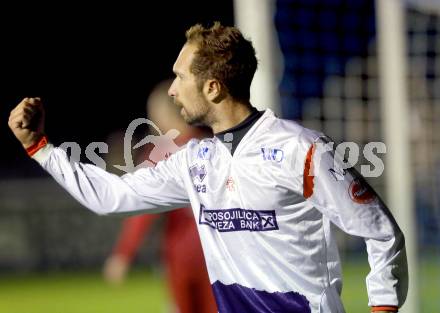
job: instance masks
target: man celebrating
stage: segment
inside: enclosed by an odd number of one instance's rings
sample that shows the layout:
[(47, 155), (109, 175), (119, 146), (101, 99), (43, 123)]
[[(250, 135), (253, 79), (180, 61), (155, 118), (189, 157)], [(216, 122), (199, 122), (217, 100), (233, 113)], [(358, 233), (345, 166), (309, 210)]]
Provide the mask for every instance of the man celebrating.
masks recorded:
[(334, 153), (328, 149), (319, 149), (329, 142), (325, 136), (290, 121), (279, 119), (269, 110), (258, 112), (249, 102), (250, 85), (258, 63), (251, 42), (245, 39), (237, 28), (223, 26), (216, 22), (210, 29), (196, 24), (185, 33), (187, 39), (173, 67), (176, 77), (169, 91), (186, 122), (210, 127), (215, 135), (211, 139), (191, 140), (184, 148), (153, 168), (143, 168), (120, 177), (108, 173), (96, 166), (69, 161), (65, 152), (49, 143), (44, 132), (44, 111), (39, 99), (26, 98), (10, 113), (9, 126), (28, 153), (71, 194), (86, 207), (99, 214), (119, 213), (133, 211), (156, 213), (191, 204), (197, 223), (213, 290), (220, 313), (243, 312), (344, 312), (340, 297), (342, 282), (339, 257), (332, 228), (334, 224), (349, 234), (363, 237), (366, 243), (371, 271), (366, 280), (370, 306), (374, 312), (396, 312), (405, 300), (407, 289), (407, 268), (403, 234), (383, 202), (356, 171), (341, 168)]

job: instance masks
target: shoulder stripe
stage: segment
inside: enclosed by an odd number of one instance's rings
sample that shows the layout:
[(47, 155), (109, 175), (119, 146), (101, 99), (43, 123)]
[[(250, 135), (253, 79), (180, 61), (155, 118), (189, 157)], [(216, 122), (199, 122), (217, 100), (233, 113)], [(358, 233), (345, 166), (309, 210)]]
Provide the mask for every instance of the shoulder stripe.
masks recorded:
[(307, 153), (304, 166), (303, 181), (303, 195), (305, 198), (309, 198), (313, 193), (314, 184), (313, 167), (313, 156), (315, 149), (315, 144), (312, 144)]

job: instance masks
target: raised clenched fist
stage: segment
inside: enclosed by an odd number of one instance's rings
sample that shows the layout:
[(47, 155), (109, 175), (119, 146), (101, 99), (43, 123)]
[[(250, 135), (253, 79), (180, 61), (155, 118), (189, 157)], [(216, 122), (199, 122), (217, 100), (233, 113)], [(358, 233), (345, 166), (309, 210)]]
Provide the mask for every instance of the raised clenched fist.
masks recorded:
[(16, 137), (21, 143), (25, 149), (30, 147), (38, 142), (44, 134), (44, 110), (40, 98), (24, 98), (10, 113), (8, 124), (10, 128)]

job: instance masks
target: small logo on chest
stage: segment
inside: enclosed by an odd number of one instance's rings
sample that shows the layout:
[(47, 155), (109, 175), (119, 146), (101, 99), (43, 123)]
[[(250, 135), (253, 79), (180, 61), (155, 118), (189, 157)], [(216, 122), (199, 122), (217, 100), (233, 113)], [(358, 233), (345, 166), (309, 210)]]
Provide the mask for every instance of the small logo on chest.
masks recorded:
[(279, 163), (281, 163), (284, 159), (284, 151), (280, 149), (276, 148), (263, 148), (262, 146), (261, 151), (261, 153), (264, 161), (273, 161)]
[(232, 177), (230, 176), (229, 176), (226, 182), (226, 189), (231, 192), (234, 191), (235, 191), (235, 183)]
[(201, 184), (205, 178), (207, 174), (207, 173), (206, 169), (204, 165), (200, 166), (197, 163), (189, 168), (190, 175), (193, 181), (195, 188), (198, 193), (206, 193), (206, 186), (205, 184)]
[(200, 166), (196, 164), (196, 165), (191, 166), (189, 170), (190, 172), (190, 174), (193, 180), (194, 181), (199, 180), (197, 181), (202, 182), (203, 181), (207, 174), (206, 170), (204, 165)]

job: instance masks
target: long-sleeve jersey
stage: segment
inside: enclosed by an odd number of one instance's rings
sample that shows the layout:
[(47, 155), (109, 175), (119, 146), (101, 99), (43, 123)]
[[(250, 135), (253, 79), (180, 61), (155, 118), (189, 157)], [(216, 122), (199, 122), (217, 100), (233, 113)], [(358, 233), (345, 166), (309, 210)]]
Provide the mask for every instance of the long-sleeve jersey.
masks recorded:
[(153, 168), (143, 168), (120, 177), (108, 173), (96, 166), (69, 161), (64, 151), (49, 144), (37, 152), (33, 157), (70, 193), (85, 206), (98, 214), (119, 213), (134, 211), (153, 212), (164, 211), (192, 204), (218, 309), (220, 313), (247, 312), (344, 312), (340, 297), (342, 282), (339, 256), (333, 232), (334, 224), (347, 233), (365, 238), (371, 270), (366, 279), (370, 306), (384, 305), (399, 306), (403, 304), (407, 290), (407, 269), (403, 235), (383, 202), (355, 171), (340, 168), (333, 152), (318, 149), (328, 141), (323, 135), (305, 128), (294, 122), (278, 118), (268, 109), (243, 137), (232, 156), (228, 147), (217, 138), (190, 141), (184, 148)]

